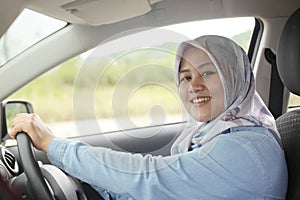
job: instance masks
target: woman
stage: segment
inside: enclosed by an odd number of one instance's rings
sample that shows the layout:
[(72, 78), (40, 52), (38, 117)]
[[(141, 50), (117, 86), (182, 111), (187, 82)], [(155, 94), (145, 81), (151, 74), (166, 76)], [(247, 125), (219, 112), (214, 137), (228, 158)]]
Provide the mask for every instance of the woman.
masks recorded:
[[(196, 39), (182, 43), (179, 48), (175, 66), (175, 81), (177, 85), (179, 94), (186, 109), (191, 117), (186, 128), (173, 145), (171, 149), (171, 155), (166, 157), (134, 154), (113, 151), (109, 149), (97, 147), (91, 147), (81, 142), (73, 142), (63, 139), (54, 137), (43, 122), (36, 115), (20, 114), (13, 120), (11, 136), (15, 137), (18, 132), (23, 131), (29, 134), (37, 148), (47, 152), (51, 162), (73, 176), (91, 184), (105, 199), (109, 199), (110, 194), (114, 199), (202, 199), (206, 200), (215, 199), (284, 199), (287, 186), (287, 173), (284, 155), (280, 142), (280, 138), (275, 126), (274, 119), (255, 91), (254, 80), (250, 65), (245, 53), (239, 46), (229, 39), (218, 36), (203, 36)], [(90, 163), (87, 171), (85, 163)]]

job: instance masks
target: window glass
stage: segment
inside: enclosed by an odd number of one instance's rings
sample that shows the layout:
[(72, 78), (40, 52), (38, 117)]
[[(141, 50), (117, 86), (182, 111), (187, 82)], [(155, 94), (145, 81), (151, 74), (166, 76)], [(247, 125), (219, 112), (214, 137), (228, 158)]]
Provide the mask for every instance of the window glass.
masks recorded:
[(235, 18), (204, 21), (187, 23), (152, 29), (146, 29), (138, 31), (134, 30), (132, 35), (128, 32), (113, 37), (99, 46), (64, 63), (38, 78), (14, 94), (9, 98), (24, 98), (31, 102), (35, 110), (49, 126), (56, 135), (67, 137), (79, 135), (100, 133), (149, 126), (181, 122), (186, 120), (186, 113), (177, 95), (177, 90), (173, 80), (173, 69), (176, 50), (180, 42), (207, 34), (217, 34), (231, 38), (241, 45), (247, 53), (255, 22), (254, 18)]
[(292, 93), (290, 93), (289, 101), (288, 106), (289, 108), (298, 107), (300, 106), (300, 97)]
[(32, 45), (56, 31), (66, 25), (66, 23), (46, 16), (33, 11), (28, 9), (24, 9), (14, 22), (9, 28), (7, 32), (0, 38), (0, 66), (4, 64), (9, 60), (25, 50)]

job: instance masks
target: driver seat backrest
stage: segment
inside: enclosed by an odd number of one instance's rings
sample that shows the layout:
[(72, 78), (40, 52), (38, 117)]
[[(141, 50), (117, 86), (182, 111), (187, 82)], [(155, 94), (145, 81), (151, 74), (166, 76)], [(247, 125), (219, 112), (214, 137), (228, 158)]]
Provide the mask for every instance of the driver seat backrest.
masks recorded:
[[(278, 46), (277, 53), (277, 61), (278, 71), (281, 79), (283, 83), (289, 91), (297, 95), (300, 95), (300, 8), (298, 8), (288, 19), (281, 34)], [(283, 146), (285, 153), (288, 170), (289, 177), (287, 194), (286, 196), (286, 200), (300, 200), (300, 109), (295, 109), (282, 115), (278, 118), (276, 120), (277, 127), (282, 139)]]

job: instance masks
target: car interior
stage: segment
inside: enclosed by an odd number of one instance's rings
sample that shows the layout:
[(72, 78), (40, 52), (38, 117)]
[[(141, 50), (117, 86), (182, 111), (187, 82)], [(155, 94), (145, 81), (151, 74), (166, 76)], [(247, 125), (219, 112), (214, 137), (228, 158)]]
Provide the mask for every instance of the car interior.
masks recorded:
[[(300, 52), (300, 41), (299, 37), (300, 31), (300, 9), (297, 9), (288, 19), (281, 34), (277, 51), (277, 56), (278, 70), (282, 81), (287, 88), (292, 92), (299, 95), (299, 83), (296, 83), (299, 79), (297, 75), (299, 71), (300, 61), (299, 56), (293, 52)], [(282, 142), (284, 147), (288, 169), (289, 175), (289, 183), (287, 195), (287, 199), (297, 199), (299, 196), (299, 174), (297, 170), (299, 166), (299, 156), (298, 150), (299, 134), (300, 110), (296, 108), (288, 112), (283, 114), (276, 119), (277, 126), (282, 138)]]
[[(26, 134), (22, 135), (11, 145), (6, 145), (9, 138), (7, 110), (10, 105), (22, 106), (17, 112), (35, 112), (35, 104), (29, 99), (13, 99), (12, 95), (44, 74), (50, 72), (59, 65), (73, 58), (99, 46), (103, 46), (115, 40), (147, 30), (182, 23), (228, 18), (253, 17), (255, 21), (247, 53), (255, 74), (256, 84), (256, 89), (275, 118), (277, 127), (280, 134), (288, 168), (289, 179), (286, 200), (293, 200), (300, 199), (300, 153), (299, 149), (300, 137), (300, 37), (300, 0), (283, 1), (279, 0), (252, 1), (240, 0), (139, 0), (131, 1), (113, 0), (107, 1), (93, 0), (89, 1), (83, 0), (44, 1), (40, 0), (14, 0), (8, 1), (0, 0), (0, 36), (2, 37), (24, 9), (28, 9), (66, 23), (66, 25), (4, 62), (0, 64), (0, 98), (1, 104), (0, 113), (2, 145), (0, 147), (0, 177), (7, 185), (0, 183), (0, 199), (102, 199), (98, 193), (89, 185), (66, 174), (52, 165), (45, 153), (33, 148)], [(72, 140), (81, 140), (92, 146), (106, 147), (119, 151), (166, 156), (170, 154), (171, 145), (184, 128), (187, 120), (181, 116), (182, 120), (170, 123), (162, 122), (154, 125), (103, 132), (93, 125), (84, 125), (74, 122), (80, 134), (68, 138)], [(83, 95), (79, 93), (73, 103), (84, 109), (94, 109), (90, 102), (94, 103), (93, 96)], [(50, 105), (43, 105), (55, 111), (58, 101)], [(73, 114), (75, 118), (79, 112), (74, 108)], [(144, 41), (153, 39), (154, 37), (143, 38)], [(296, 103), (291, 103), (291, 99), (297, 99)], [(72, 88), (74, 95), (76, 97), (76, 89)], [(0, 39), (0, 46), (5, 44)], [(27, 24), (24, 26), (34, 26), (34, 24)], [(125, 102), (121, 107), (127, 107)], [(202, 27), (193, 27), (198, 30)], [(62, 110), (61, 115), (66, 114)]]

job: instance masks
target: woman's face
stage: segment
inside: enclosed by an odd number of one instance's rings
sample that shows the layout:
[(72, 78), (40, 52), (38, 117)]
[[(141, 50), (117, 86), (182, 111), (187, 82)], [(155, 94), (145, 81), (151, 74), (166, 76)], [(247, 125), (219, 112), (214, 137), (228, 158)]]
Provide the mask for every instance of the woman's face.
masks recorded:
[(196, 120), (202, 122), (209, 121), (215, 118), (220, 114), (221, 114), (224, 108), (224, 93), (223, 86), (217, 71), (212, 62), (208, 56), (205, 52), (199, 49), (194, 47), (190, 47), (184, 52), (179, 69), (179, 84), (178, 86), (179, 94), (185, 107), (192, 117)]

